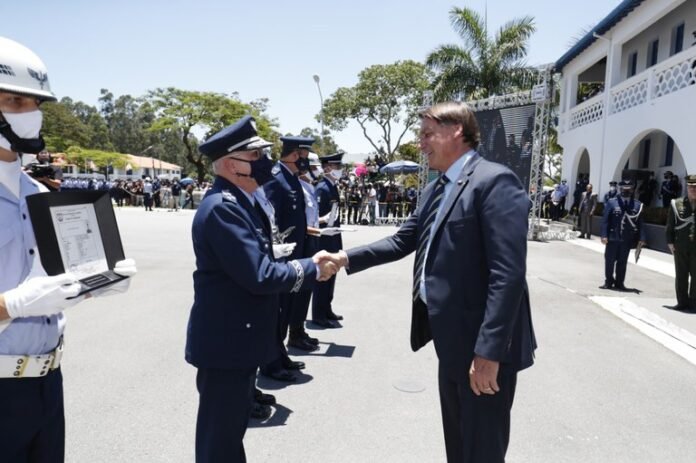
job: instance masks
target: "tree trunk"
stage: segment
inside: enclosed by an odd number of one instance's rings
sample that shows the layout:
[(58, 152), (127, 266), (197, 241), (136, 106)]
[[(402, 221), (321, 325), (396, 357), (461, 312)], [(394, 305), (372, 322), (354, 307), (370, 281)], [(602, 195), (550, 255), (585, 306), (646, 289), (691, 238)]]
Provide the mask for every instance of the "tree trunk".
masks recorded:
[(194, 155), (194, 148), (190, 145), (189, 140), (189, 130), (183, 130), (182, 141), (185, 146), (187, 151), (186, 156), (187, 161), (195, 166), (197, 174), (197, 178), (199, 185), (205, 180), (206, 167), (202, 160), (202, 156), (196, 157)]

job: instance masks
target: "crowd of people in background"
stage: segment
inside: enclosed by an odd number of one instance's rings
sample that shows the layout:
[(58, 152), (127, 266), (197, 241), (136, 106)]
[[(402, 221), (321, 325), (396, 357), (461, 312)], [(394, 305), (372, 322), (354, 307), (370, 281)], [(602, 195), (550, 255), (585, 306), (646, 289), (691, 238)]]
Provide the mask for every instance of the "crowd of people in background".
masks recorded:
[(108, 191), (114, 203), (119, 207), (127, 206), (142, 207), (149, 211), (162, 208), (172, 211), (188, 208), (194, 209), (197, 203), (208, 188), (207, 181), (200, 184), (194, 182), (180, 183), (177, 177), (171, 180), (165, 179), (152, 179), (148, 177), (136, 180), (128, 179), (106, 180), (98, 178), (82, 178), (64, 177), (60, 187), (61, 191), (85, 190)]
[[(176, 211), (180, 209), (195, 209), (209, 187), (209, 183), (188, 182), (182, 185), (178, 179), (128, 179), (107, 180), (100, 178), (86, 178), (64, 177), (60, 187), (61, 191), (85, 190), (108, 191), (116, 207), (143, 207), (149, 211), (156, 209), (165, 209), (169, 211)], [(415, 187), (408, 187), (389, 181), (369, 181), (370, 177), (376, 177), (378, 170), (373, 173), (362, 180), (352, 176), (341, 181), (339, 185), (340, 202), (339, 212), (344, 223), (351, 224), (373, 225), (386, 221), (397, 222), (408, 217), (416, 208), (417, 194)], [(370, 164), (378, 165), (371, 159)]]
[[(589, 174), (579, 174), (572, 197), (572, 203), (568, 203), (569, 187), (565, 179), (542, 193), (542, 205), (541, 218), (557, 221), (569, 215), (574, 216), (579, 222), (580, 209), (584, 194), (588, 191), (589, 179)], [(666, 171), (663, 175), (663, 179), (660, 185), (652, 172), (649, 177), (632, 181), (635, 187), (635, 196), (645, 207), (656, 207), (669, 208), (672, 200), (683, 197), (684, 193), (682, 178), (671, 171)], [(618, 195), (617, 181), (609, 181), (609, 189), (601, 199), (604, 204)]]

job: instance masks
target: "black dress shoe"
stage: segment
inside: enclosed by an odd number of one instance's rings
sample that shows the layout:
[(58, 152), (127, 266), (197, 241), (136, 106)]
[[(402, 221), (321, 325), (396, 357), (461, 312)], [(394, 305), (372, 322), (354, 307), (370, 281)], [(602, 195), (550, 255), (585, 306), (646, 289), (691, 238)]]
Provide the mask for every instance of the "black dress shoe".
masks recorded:
[(331, 320), (313, 320), (313, 323), (319, 326), (326, 328), (338, 328), (339, 326)]
[(664, 306), (667, 308), (672, 310), (689, 312), (690, 311), (692, 310), (690, 306), (685, 305), (681, 305), (677, 304), (678, 305), (670, 306)]
[(622, 284), (615, 284), (613, 288), (619, 291), (628, 291), (628, 289)]
[(264, 420), (269, 418), (272, 412), (270, 406), (257, 403), (253, 403), (251, 412), (250, 417), (254, 419), (260, 420)]
[(280, 369), (266, 374), (265, 375), (275, 380), (283, 382), (297, 382), (297, 377), (288, 371), (284, 369)]
[(599, 289), (612, 289), (613, 287), (613, 285), (608, 283), (606, 283), (601, 286), (599, 286)]
[(309, 342), (303, 338), (292, 338), (288, 340), (288, 346), (296, 348), (304, 351), (311, 352), (315, 351), (319, 349), (318, 345), (313, 344)]
[(303, 339), (307, 342), (314, 345), (318, 345), (320, 341), (316, 338), (310, 337), (304, 329), (300, 329), (302, 330), (291, 330), (289, 338), (294, 339)]
[(343, 320), (344, 317), (341, 315), (335, 314), (335, 313), (331, 311), (328, 315), (327, 318), (330, 320), (338, 321)]
[(254, 401), (259, 404), (268, 406), (276, 404), (276, 397), (271, 394), (267, 394), (258, 389), (255, 389)]
[(288, 370), (301, 370), (305, 368), (305, 363), (300, 361), (293, 361), (289, 359), (284, 359), (283, 362), (283, 367)]

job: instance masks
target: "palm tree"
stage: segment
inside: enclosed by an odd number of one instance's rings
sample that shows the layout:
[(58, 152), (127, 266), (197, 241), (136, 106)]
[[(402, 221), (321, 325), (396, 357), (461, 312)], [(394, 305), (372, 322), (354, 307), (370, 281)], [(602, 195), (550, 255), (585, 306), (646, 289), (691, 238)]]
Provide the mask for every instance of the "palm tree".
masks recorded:
[(451, 99), (464, 93), (467, 99), (477, 99), (507, 93), (526, 88), (531, 88), (534, 82), (534, 70), (526, 65), (525, 59), (528, 49), (528, 41), (531, 35), (535, 31), (534, 18), (527, 16), (510, 21), (497, 31), (494, 37), (489, 37), (486, 22), (481, 16), (472, 9), (453, 7), (449, 13), (451, 25), (464, 41), (464, 47), (454, 44), (441, 45), (427, 56), (426, 64), (435, 71), (434, 90), (436, 101)]

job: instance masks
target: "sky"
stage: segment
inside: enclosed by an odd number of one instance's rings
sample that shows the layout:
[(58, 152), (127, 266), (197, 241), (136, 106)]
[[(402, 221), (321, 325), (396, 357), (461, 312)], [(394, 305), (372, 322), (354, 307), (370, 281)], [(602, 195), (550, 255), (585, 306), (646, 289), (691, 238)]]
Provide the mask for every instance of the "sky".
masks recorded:
[[(539, 65), (557, 61), (581, 33), (601, 20), (618, 4), (620, 0), (585, 0), (581, 2), (546, 0), (473, 0), (456, 2), (452, 0), (397, 1), (393, 0), (295, 0), (291, 1), (269, 0), (126, 0), (110, 1), (78, 0), (0, 0), (0, 35), (21, 42), (40, 56), (48, 68), (51, 87), (59, 98), (66, 96), (96, 106), (101, 88), (106, 88), (116, 96), (127, 94), (141, 96), (151, 89), (171, 86), (189, 90), (238, 93), (242, 101), (269, 98), (268, 115), (278, 120), (280, 133), (298, 133), (304, 127), (320, 128), (315, 118), (321, 107), (318, 89), (312, 76), (319, 75), (322, 94), (326, 100), (337, 88), (356, 85), (359, 71), (374, 64), (388, 64), (407, 59), (421, 61), (439, 45), (461, 42), (449, 23), (449, 11), (454, 6), (472, 8), (487, 16), (489, 30), (494, 31), (511, 19), (529, 15), (535, 18), (537, 31), (530, 40), (528, 64)], [(344, 131), (332, 134), (341, 148), (350, 154), (347, 160), (362, 160), (372, 149), (354, 122)]]

